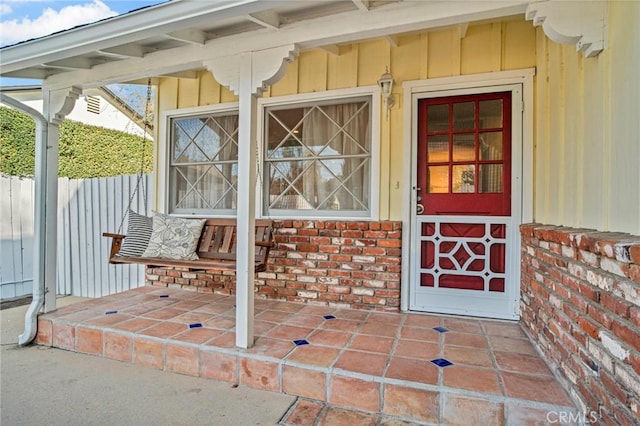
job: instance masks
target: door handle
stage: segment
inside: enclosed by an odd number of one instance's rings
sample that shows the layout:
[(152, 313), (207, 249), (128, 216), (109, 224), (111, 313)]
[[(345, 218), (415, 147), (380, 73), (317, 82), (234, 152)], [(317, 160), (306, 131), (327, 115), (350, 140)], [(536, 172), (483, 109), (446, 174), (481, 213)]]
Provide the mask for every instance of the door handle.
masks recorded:
[(416, 213), (419, 215), (423, 213), (424, 211), (424, 206), (421, 204), (417, 204), (416, 207)]

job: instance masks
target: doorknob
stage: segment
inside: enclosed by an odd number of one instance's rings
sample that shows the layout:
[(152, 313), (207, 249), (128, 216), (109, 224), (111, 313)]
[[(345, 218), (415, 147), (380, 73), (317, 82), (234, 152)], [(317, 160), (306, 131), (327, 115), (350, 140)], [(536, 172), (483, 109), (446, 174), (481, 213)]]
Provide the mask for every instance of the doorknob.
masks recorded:
[(417, 204), (416, 207), (416, 213), (419, 215), (423, 213), (424, 211), (424, 206), (421, 204)]

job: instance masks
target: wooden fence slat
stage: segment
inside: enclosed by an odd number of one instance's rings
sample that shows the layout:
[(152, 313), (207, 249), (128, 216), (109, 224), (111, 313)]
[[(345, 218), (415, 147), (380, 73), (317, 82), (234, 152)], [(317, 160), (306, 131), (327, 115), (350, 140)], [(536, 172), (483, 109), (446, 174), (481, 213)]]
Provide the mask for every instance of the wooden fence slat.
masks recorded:
[[(125, 215), (131, 191), (130, 184), (131, 176), (123, 176), (119, 183), (119, 194), (120, 206), (118, 210)], [(118, 281), (118, 285), (116, 291), (119, 292), (123, 291), (124, 287), (124, 283), (130, 281), (130, 268), (127, 267), (122, 269), (122, 279)], [(122, 229), (126, 232), (126, 225), (127, 227), (126, 220), (122, 225)]]
[(83, 206), (86, 201), (83, 186), (83, 181), (75, 181), (75, 187), (74, 194), (70, 202), (72, 209), (72, 219), (75, 215), (75, 222), (72, 220), (72, 226), (69, 231), (72, 237), (72, 243), (76, 244), (72, 248), (77, 254), (77, 260), (72, 264), (72, 268), (76, 273), (73, 283), (81, 283), (81, 297), (92, 297), (89, 287), (87, 284), (86, 262), (87, 253), (84, 247), (85, 242), (84, 237), (84, 232), (80, 232), (80, 228), (83, 227), (86, 221), (85, 212)]
[[(117, 232), (117, 225), (118, 227), (117, 219), (114, 213), (115, 211), (115, 178), (109, 178), (108, 182), (107, 199), (107, 203), (106, 208), (109, 213), (109, 221), (106, 231), (111, 232)], [(110, 283), (109, 288), (109, 292), (116, 293), (116, 283), (120, 273), (112, 264), (108, 266)], [(103, 237), (105, 244), (109, 244), (109, 240)], [(103, 259), (104, 263), (108, 261), (107, 259)]]
[(110, 295), (111, 293), (111, 282), (109, 274), (110, 271), (106, 259), (107, 239), (101, 237), (103, 231), (109, 231), (108, 222), (109, 210), (106, 208), (107, 204), (107, 180), (103, 179), (98, 180), (99, 194), (98, 204), (102, 207), (99, 212), (99, 235), (96, 237), (99, 243), (97, 246), (97, 264), (100, 265), (101, 289), (102, 290), (106, 289)]
[[(118, 220), (119, 220), (118, 216), (115, 214), (116, 210), (116, 178), (110, 178), (107, 185), (109, 185), (107, 198), (108, 202), (107, 207), (109, 214), (109, 223), (107, 231), (113, 232), (117, 232), (117, 228), (119, 224)], [(117, 289), (116, 285), (122, 274), (120, 270), (114, 265), (108, 265), (110, 283), (109, 286), (109, 291), (112, 293), (116, 293)], [(104, 238), (105, 244), (111, 244), (108, 239)], [(108, 256), (102, 260), (108, 263)]]
[(20, 256), (22, 265), (22, 276), (21, 283), (16, 290), (19, 294), (28, 294), (32, 293), (33, 287), (33, 272), (34, 258), (33, 254), (34, 232), (34, 223), (30, 219), (34, 210), (34, 186), (28, 179), (20, 179), (20, 200), (21, 205), (20, 212), (20, 221), (21, 235), (22, 239)]
[[(58, 194), (57, 201), (58, 205), (57, 220), (57, 234), (56, 249), (58, 256), (59, 256), (65, 252), (65, 239), (60, 237), (64, 234), (64, 219), (65, 209), (60, 207), (66, 205), (66, 189), (63, 183), (63, 178), (58, 178)], [(65, 271), (65, 267), (64, 262), (61, 262), (58, 258), (56, 272), (57, 294), (67, 294), (65, 287), (66, 280), (64, 279)]]
[(68, 295), (72, 294), (71, 258), (71, 248), (70, 239), (66, 237), (70, 228), (70, 209), (68, 208), (70, 197), (70, 184), (68, 178), (58, 178), (58, 242), (57, 279), (57, 290), (58, 294)]
[(83, 180), (83, 188), (85, 196), (84, 213), (85, 211), (85, 224), (84, 231), (85, 245), (87, 257), (87, 267), (86, 271), (87, 277), (87, 284), (90, 290), (91, 297), (98, 297), (99, 291), (96, 291), (95, 272), (96, 265), (94, 261), (93, 232), (93, 222), (95, 209), (93, 207), (93, 194), (91, 180)]

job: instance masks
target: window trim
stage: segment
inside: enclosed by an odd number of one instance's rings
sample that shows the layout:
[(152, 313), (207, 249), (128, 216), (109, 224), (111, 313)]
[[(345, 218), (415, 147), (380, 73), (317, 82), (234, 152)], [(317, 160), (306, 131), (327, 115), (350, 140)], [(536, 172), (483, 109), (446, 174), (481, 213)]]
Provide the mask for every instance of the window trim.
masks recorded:
[[(323, 220), (333, 220), (337, 219), (350, 220), (379, 220), (380, 188), (380, 122), (381, 104), (378, 86), (364, 86), (356, 88), (342, 89), (258, 99), (257, 128), (258, 146), (259, 182), (256, 186), (256, 217), (267, 217), (275, 219), (289, 219), (302, 217), (306, 219)], [(270, 107), (293, 107), (306, 104), (327, 101), (340, 102), (367, 96), (371, 96), (371, 142), (370, 173), (370, 207), (368, 211), (360, 215), (349, 214), (347, 211), (323, 212), (299, 210), (279, 210), (277, 215), (264, 211), (263, 200), (264, 181), (267, 177), (264, 173), (265, 125), (266, 109)]]
[[(162, 112), (160, 123), (159, 136), (161, 141), (160, 145), (161, 149), (158, 150), (158, 176), (156, 182), (162, 190), (156, 190), (157, 199), (156, 206), (158, 210), (163, 213), (170, 213), (171, 206), (169, 205), (171, 198), (170, 193), (171, 187), (170, 178), (171, 156), (170, 152), (171, 148), (171, 131), (170, 120), (177, 118), (184, 118), (196, 115), (210, 114), (239, 113), (239, 105), (237, 101), (232, 103), (227, 103), (194, 107), (166, 110)], [(223, 217), (235, 218), (236, 214), (215, 214), (215, 212), (195, 210), (192, 212), (184, 211), (171, 213), (172, 215), (181, 216), (216, 217)]]

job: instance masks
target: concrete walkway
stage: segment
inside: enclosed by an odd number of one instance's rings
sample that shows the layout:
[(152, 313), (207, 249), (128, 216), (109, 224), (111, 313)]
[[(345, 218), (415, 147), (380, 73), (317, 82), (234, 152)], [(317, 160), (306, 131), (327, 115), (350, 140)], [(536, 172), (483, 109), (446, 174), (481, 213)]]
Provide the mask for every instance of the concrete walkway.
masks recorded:
[[(226, 383), (170, 373), (111, 360), (40, 346), (17, 347), (18, 335), (22, 333), (27, 305), (0, 311), (0, 422), (3, 426), (24, 425), (185, 425), (276, 425), (296, 399), (292, 396), (249, 388), (244, 386), (234, 387)], [(83, 299), (69, 297), (59, 299), (59, 307)]]

